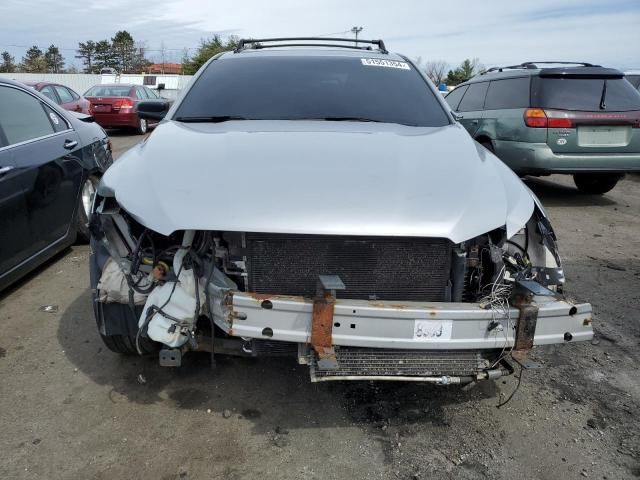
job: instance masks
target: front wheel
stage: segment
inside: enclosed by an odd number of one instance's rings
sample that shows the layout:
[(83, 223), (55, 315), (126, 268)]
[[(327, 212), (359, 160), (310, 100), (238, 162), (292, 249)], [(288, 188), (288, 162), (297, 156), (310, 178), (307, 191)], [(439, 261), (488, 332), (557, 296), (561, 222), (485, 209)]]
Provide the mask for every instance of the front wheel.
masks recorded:
[(143, 135), (147, 133), (148, 129), (148, 123), (146, 119), (139, 118), (138, 121), (138, 125), (136, 128), (137, 133), (141, 135)]
[(603, 194), (612, 190), (621, 178), (621, 175), (609, 174), (574, 174), (573, 176), (575, 184), (580, 192), (590, 194)]
[(89, 223), (89, 219), (94, 198), (99, 181), (99, 178), (93, 175), (89, 175), (83, 184), (78, 207), (77, 222), (77, 231), (79, 240), (83, 242), (88, 242), (90, 238)]

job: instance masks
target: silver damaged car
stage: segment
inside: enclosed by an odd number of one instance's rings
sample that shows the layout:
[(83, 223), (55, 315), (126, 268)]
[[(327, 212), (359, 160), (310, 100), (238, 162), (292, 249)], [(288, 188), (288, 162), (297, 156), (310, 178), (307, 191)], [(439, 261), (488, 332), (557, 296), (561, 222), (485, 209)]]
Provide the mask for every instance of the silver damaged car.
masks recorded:
[(203, 66), (170, 110), (154, 102), (140, 102), (139, 116), (162, 121), (148, 139), (125, 153), (104, 175), (95, 198), (91, 223), (92, 238), (91, 281), (97, 325), (106, 346), (115, 352), (158, 356), (161, 365), (179, 367), (185, 354), (198, 351), (247, 356), (287, 356), (309, 367), (311, 380), (397, 380), (457, 384), (509, 375), (514, 361), (526, 367), (534, 366), (527, 354), (534, 346), (592, 339), (592, 306), (572, 303), (563, 296), (564, 275), (554, 232), (537, 198), (506, 165), (472, 139), (457, 122), (436, 89), (408, 58), (387, 51), (382, 41), (297, 38), (243, 40), (236, 51), (219, 54)]

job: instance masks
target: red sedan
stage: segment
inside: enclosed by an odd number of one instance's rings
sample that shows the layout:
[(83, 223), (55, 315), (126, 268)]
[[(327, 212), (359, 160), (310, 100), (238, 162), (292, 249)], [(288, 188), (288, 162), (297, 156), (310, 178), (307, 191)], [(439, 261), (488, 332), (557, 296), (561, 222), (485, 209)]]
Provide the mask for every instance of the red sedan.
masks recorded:
[(146, 133), (151, 125), (146, 119), (139, 118), (136, 112), (136, 106), (139, 101), (147, 101), (151, 100), (168, 103), (169, 101), (160, 97), (156, 92), (144, 86), (127, 84), (101, 84), (90, 88), (84, 95), (91, 102), (91, 113), (98, 124), (105, 128), (121, 128), (125, 127), (134, 128), (140, 134)]
[(90, 114), (89, 107), (90, 107), (90, 103), (87, 99), (80, 95), (72, 89), (63, 85), (47, 82), (23, 82), (28, 86), (40, 92), (65, 109), (70, 111), (74, 111), (86, 114)]

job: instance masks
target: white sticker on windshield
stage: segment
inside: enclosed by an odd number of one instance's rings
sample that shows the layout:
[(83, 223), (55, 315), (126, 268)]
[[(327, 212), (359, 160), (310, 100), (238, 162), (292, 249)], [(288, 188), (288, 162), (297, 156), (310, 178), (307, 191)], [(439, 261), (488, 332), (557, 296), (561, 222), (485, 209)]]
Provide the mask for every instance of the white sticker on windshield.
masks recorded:
[(50, 112), (49, 115), (51, 119), (55, 125), (59, 125), (59, 120), (57, 115), (52, 112)]
[(381, 67), (394, 68), (406, 70), (410, 70), (409, 64), (405, 62), (388, 60), (384, 59), (370, 58), (361, 58), (362, 64), (368, 66), (374, 66)]

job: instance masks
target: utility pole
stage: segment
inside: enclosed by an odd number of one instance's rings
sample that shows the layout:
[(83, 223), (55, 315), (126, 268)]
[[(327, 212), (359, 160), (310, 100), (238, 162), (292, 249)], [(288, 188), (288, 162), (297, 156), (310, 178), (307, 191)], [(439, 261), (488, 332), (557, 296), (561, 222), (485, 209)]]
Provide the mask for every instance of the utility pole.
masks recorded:
[(354, 26), (353, 28), (352, 26), (351, 32), (355, 34), (356, 46), (358, 46), (358, 33), (362, 31), (363, 29), (363, 27), (358, 27)]

